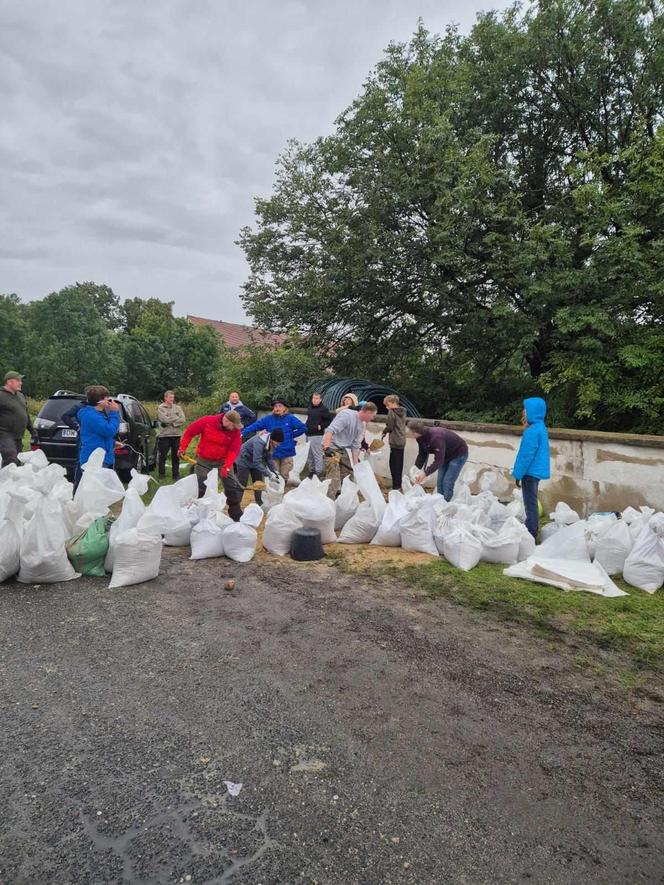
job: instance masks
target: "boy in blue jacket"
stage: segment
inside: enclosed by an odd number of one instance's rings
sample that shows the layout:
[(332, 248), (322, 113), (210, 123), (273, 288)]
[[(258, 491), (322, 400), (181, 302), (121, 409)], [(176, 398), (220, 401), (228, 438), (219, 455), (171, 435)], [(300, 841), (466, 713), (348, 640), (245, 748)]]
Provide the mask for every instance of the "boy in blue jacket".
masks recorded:
[(538, 498), (538, 481), (550, 478), (550, 458), (548, 434), (544, 421), (547, 409), (545, 400), (541, 396), (524, 399), (523, 422), (525, 428), (512, 472), (517, 485), (521, 487), (526, 515), (526, 527), (536, 540), (539, 527)]
[(82, 468), (87, 462), (94, 449), (101, 448), (105, 450), (103, 466), (113, 469), (114, 459), (115, 437), (119, 429), (120, 417), (118, 404), (110, 399), (109, 390), (102, 386), (90, 386), (87, 390), (87, 404), (81, 407), (77, 416), (80, 427), (79, 435), (80, 439), (79, 464), (76, 472), (75, 487), (80, 480)]
[(293, 466), (293, 460), (295, 453), (295, 438), (307, 432), (306, 425), (296, 417), (289, 413), (287, 404), (281, 398), (275, 398), (272, 403), (272, 413), (256, 421), (243, 429), (242, 434), (243, 440), (251, 433), (266, 430), (270, 433), (279, 428), (283, 431), (284, 439), (273, 451), (272, 458), (278, 472), (287, 483), (289, 473)]

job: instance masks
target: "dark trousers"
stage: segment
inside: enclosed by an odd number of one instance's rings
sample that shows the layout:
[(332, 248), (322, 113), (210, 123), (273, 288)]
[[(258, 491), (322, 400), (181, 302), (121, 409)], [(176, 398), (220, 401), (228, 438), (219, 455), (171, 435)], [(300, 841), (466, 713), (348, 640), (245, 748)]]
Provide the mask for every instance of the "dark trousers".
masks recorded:
[(158, 437), (157, 443), (158, 447), (158, 473), (161, 477), (165, 476), (166, 459), (170, 451), (171, 457), (172, 473), (174, 481), (179, 478), (179, 463), (178, 452), (181, 436), (165, 436), (163, 437)]
[[(223, 486), (227, 501), (229, 517), (236, 522), (240, 520), (242, 513), (241, 503), (244, 490), (234, 475), (231, 472), (228, 476), (222, 479)], [(199, 493), (198, 497), (200, 498), (204, 496), (206, 490), (205, 481), (211, 469), (216, 468), (221, 469), (223, 462), (213, 462), (199, 459), (193, 469), (198, 481)]]
[[(236, 471), (238, 481), (243, 488), (246, 488), (248, 481), (250, 475), (253, 482), (258, 481), (263, 481), (265, 474), (261, 469), (236, 464)], [(254, 490), (254, 495), (256, 503), (260, 505), (262, 504), (262, 492), (259, 490)]]
[(17, 455), (22, 449), (22, 439), (13, 437), (10, 433), (0, 433), (0, 467), (5, 467), (12, 464), (20, 465)]
[(404, 447), (390, 447), (389, 465), (393, 490), (401, 490), (402, 486), (403, 465), (404, 457)]
[(539, 524), (538, 497), (538, 491), (539, 479), (528, 475), (524, 475), (521, 480), (521, 485), (523, 500), (526, 516), (526, 527), (532, 536), (537, 539)]

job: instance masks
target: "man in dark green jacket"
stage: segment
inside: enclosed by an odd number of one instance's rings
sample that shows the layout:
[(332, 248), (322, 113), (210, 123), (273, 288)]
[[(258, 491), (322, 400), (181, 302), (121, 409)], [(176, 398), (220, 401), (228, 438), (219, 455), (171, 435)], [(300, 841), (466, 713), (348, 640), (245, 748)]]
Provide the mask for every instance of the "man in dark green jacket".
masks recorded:
[(0, 466), (4, 467), (11, 463), (19, 464), (17, 455), (22, 449), (22, 439), (26, 429), (33, 430), (25, 398), (21, 391), (24, 376), (14, 371), (8, 371), (4, 377), (4, 385), (0, 390)]

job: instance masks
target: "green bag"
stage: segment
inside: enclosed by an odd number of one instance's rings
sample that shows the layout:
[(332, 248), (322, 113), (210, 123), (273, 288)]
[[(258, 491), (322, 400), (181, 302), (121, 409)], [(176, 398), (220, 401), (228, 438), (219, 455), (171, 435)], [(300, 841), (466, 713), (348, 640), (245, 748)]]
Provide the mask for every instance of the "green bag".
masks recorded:
[(99, 517), (84, 532), (69, 541), (66, 547), (68, 557), (77, 572), (84, 576), (90, 576), (105, 577), (104, 563), (109, 545), (109, 531), (112, 521), (112, 517)]

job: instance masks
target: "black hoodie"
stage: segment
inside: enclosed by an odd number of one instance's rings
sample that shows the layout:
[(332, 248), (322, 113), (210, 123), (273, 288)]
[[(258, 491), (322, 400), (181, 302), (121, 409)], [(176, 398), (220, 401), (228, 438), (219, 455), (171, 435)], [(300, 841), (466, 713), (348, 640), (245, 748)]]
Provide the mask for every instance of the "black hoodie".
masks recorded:
[(307, 436), (322, 436), (332, 420), (332, 416), (327, 407), (321, 402), (317, 407), (310, 403), (308, 409), (306, 422)]

